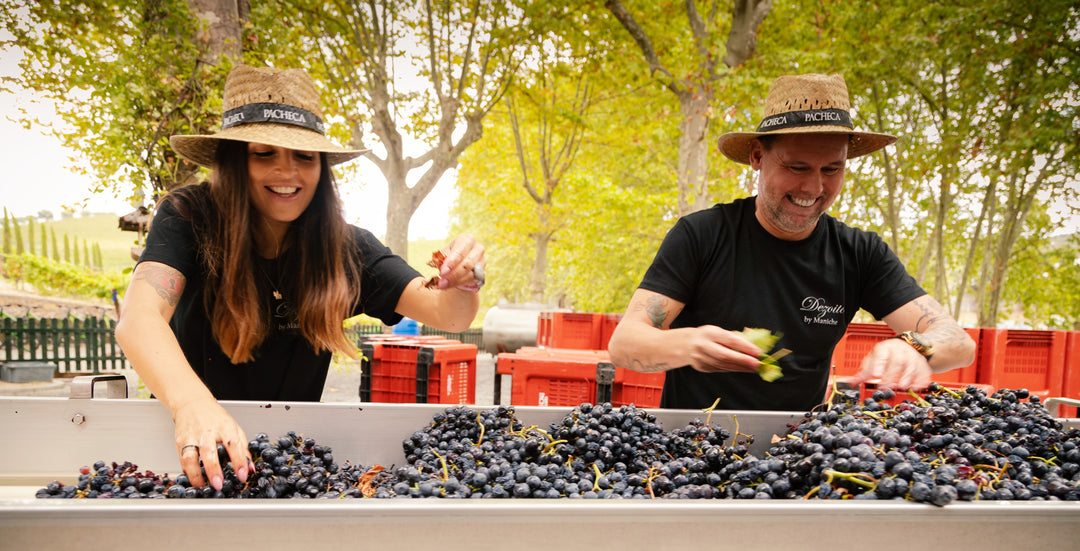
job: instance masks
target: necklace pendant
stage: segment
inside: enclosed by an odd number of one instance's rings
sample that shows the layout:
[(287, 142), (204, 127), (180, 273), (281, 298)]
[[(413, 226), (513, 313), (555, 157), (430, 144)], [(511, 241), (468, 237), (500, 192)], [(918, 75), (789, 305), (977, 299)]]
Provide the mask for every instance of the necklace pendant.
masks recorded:
[(273, 293), (273, 298), (276, 300), (282, 300), (283, 298), (282, 294), (277, 291), (278, 290), (274, 290)]

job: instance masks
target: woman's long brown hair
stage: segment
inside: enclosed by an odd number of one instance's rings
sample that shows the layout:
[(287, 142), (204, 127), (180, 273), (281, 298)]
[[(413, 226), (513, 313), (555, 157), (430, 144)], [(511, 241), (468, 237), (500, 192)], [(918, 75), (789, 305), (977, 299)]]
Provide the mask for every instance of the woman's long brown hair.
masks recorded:
[[(209, 181), (193, 189), (182, 188), (165, 197), (176, 206), (181, 217), (192, 222), (200, 262), (205, 267), (204, 304), (213, 334), (224, 353), (236, 364), (254, 360), (254, 349), (267, 338), (270, 328), (269, 305), (261, 297), (269, 296), (265, 281), (269, 276), (260, 278), (254, 236), (258, 230), (258, 214), (250, 199), (248, 185), (247, 143), (222, 140), (218, 148), (215, 168)], [(320, 154), (320, 179), (312, 201), (302, 215), (290, 225), (281, 255), (289, 268), (280, 284), (295, 305), (301, 333), (317, 352), (334, 351), (356, 358), (356, 349), (345, 336), (342, 320), (351, 315), (359, 298), (360, 262), (350, 229), (344, 219), (332, 172), (325, 155)]]

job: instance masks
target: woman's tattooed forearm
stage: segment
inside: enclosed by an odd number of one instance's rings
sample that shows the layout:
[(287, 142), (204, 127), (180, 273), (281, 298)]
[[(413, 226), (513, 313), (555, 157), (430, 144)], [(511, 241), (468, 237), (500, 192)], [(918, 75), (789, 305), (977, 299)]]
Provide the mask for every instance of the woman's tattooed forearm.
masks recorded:
[(144, 265), (136, 273), (135, 280), (142, 280), (147, 282), (163, 300), (167, 301), (170, 306), (176, 306), (183, 291), (184, 281), (182, 274), (174, 269), (162, 266)]

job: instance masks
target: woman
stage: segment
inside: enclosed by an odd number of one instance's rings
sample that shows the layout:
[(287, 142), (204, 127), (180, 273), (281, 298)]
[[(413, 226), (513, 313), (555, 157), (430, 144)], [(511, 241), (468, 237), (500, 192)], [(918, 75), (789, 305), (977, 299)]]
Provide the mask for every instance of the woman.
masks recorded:
[(342, 321), (363, 312), (393, 326), (405, 316), (454, 333), (466, 329), (477, 314), (485, 251), (470, 234), (457, 237), (445, 248), (438, 286), (427, 286), (420, 274), (366, 231), (346, 224), (330, 167), (365, 153), (336, 146), (324, 136), (318, 92), (305, 71), (239, 66), (230, 71), (224, 90), (222, 131), (212, 135), (171, 137), (170, 144), (183, 158), (212, 169), (208, 182), (173, 191), (162, 200), (128, 290), (115, 335), (132, 365), (154, 395), (171, 411), (175, 425), (175, 441), (183, 470), (194, 486), (203, 487), (200, 460), (212, 487), (219, 490), (224, 479), (215, 448), (222, 443), (239, 478), (244, 482), (252, 468), (245, 433), (217, 401), (223, 399), (319, 401), (333, 351), (356, 357), (356, 347), (345, 338)]

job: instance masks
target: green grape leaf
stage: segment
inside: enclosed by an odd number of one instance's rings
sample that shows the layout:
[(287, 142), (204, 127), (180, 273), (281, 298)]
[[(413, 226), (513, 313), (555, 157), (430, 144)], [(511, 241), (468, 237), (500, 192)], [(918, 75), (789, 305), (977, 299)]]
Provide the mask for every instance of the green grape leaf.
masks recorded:
[(772, 382), (783, 376), (782, 370), (777, 361), (791, 352), (787, 349), (781, 349), (771, 354), (767, 353), (772, 350), (776, 343), (782, 336), (782, 334), (775, 334), (766, 329), (756, 328), (746, 328), (742, 331), (734, 331), (757, 346), (766, 353), (759, 357), (760, 363), (757, 371), (760, 377), (767, 382)]

